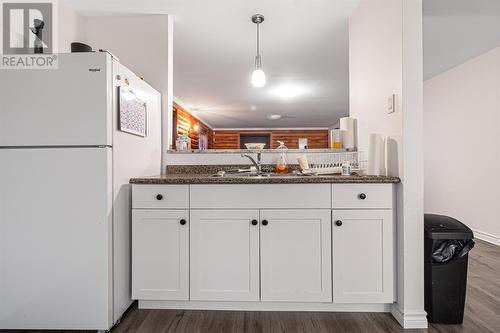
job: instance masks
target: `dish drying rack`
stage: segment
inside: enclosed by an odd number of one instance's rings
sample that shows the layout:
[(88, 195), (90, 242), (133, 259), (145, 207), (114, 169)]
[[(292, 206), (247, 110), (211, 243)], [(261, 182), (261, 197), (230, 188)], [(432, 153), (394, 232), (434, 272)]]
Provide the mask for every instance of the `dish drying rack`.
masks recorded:
[(348, 161), (349, 161), (353, 172), (360, 172), (367, 169), (367, 162), (366, 153), (362, 151), (357, 151), (355, 152), (334, 152), (336, 153), (306, 154), (309, 166), (308, 172), (311, 172), (317, 174), (337, 174), (342, 172), (342, 163)]

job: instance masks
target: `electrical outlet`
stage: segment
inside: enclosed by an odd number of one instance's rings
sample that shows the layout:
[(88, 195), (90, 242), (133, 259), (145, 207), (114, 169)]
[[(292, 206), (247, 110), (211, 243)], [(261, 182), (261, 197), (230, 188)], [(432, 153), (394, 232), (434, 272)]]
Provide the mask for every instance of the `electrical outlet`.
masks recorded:
[(395, 94), (388, 96), (388, 114), (394, 113), (396, 111), (395, 108), (396, 105), (395, 104), (396, 95)]

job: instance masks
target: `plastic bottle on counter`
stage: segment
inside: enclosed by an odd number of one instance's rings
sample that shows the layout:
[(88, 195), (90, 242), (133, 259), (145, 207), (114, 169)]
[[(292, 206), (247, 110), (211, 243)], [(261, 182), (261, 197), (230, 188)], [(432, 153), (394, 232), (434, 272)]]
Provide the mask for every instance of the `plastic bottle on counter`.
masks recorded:
[(348, 161), (344, 161), (342, 164), (342, 170), (341, 175), (344, 176), (350, 176), (352, 173), (352, 167), (350, 162)]
[(331, 140), (332, 148), (335, 149), (341, 149), (342, 147), (342, 133), (340, 129), (334, 129), (332, 130), (331, 131)]
[(280, 144), (277, 149), (280, 153), (276, 166), (276, 173), (282, 174), (287, 173), (288, 173), (288, 166), (286, 160), (286, 151), (289, 149), (285, 146), (283, 141), (278, 141)]

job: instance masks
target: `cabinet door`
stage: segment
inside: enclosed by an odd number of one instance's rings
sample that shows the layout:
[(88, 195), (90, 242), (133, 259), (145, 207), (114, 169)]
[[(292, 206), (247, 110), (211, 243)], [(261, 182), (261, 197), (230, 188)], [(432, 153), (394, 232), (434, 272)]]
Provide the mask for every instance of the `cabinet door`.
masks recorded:
[(335, 303), (392, 303), (394, 295), (394, 253), (393, 219), (391, 210), (335, 210), (333, 214), (333, 295)]
[(331, 287), (331, 210), (261, 210), (261, 281), (262, 301), (324, 302), (332, 302)]
[(190, 248), (191, 257), (190, 264), (190, 299), (205, 301), (259, 301), (259, 226), (258, 222), (259, 216), (259, 210), (191, 210), (191, 218), (190, 233), (191, 237)]
[(185, 210), (133, 210), (132, 217), (132, 298), (146, 300), (189, 300), (189, 289), (188, 285), (189, 279), (188, 273), (189, 265), (189, 229), (188, 220), (189, 212)]

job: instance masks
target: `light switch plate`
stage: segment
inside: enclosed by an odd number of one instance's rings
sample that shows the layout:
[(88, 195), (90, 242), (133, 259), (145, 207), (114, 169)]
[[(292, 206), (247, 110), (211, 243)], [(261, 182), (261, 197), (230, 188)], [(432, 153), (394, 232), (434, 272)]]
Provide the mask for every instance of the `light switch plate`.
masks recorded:
[(388, 114), (394, 113), (395, 111), (395, 101), (396, 97), (395, 94), (388, 96)]

